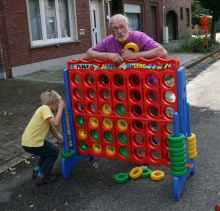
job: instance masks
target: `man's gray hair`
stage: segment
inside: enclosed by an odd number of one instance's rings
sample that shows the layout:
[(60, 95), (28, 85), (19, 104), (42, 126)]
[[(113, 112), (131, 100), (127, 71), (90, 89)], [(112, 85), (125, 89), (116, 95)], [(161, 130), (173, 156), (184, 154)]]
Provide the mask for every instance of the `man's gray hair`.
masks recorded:
[(112, 20), (116, 20), (118, 18), (124, 19), (127, 24), (129, 24), (128, 18), (125, 16), (121, 14), (115, 14), (115, 15), (111, 17), (108, 24), (110, 30), (110, 25)]

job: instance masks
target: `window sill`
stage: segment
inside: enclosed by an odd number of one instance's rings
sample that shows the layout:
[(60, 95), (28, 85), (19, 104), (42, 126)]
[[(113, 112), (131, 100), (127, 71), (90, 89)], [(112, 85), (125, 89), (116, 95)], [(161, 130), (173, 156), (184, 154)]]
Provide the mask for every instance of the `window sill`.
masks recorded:
[(40, 45), (30, 46), (30, 49), (34, 49), (39, 48), (51, 46), (58, 46), (66, 44), (74, 43), (78, 43), (82, 41), (79, 40), (74, 40), (74, 41), (60, 42), (55, 43), (45, 44)]

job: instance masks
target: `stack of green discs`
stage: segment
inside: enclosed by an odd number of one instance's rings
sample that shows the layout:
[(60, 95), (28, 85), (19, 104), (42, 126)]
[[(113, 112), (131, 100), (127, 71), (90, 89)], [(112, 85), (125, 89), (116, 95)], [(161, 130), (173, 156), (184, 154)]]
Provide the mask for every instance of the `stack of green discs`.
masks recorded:
[(171, 174), (174, 176), (182, 176), (186, 174), (187, 172), (187, 165), (185, 147), (185, 142), (184, 135), (180, 133), (178, 137), (174, 137), (173, 133), (168, 136), (169, 156), (170, 156), (170, 162)]

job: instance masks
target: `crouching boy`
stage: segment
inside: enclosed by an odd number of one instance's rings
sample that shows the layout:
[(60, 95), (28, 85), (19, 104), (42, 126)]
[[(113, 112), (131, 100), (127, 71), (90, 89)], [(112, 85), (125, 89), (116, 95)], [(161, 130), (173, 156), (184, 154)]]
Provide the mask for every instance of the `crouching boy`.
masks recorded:
[[(61, 98), (59, 94), (53, 90), (48, 90), (41, 94), (41, 99), (42, 105), (38, 108), (28, 124), (22, 136), (22, 145), (24, 150), (29, 153), (40, 156), (37, 164), (33, 171), (32, 177), (36, 179), (36, 184), (47, 184), (52, 182), (56, 180), (56, 176), (51, 174), (53, 166), (59, 155), (59, 150), (51, 143), (45, 139), (49, 131), (60, 141), (63, 142), (63, 136), (59, 133), (57, 131), (55, 127), (59, 126), (60, 122), (61, 122), (62, 112), (65, 107), (65, 102)], [(52, 115), (56, 112), (56, 116)]]

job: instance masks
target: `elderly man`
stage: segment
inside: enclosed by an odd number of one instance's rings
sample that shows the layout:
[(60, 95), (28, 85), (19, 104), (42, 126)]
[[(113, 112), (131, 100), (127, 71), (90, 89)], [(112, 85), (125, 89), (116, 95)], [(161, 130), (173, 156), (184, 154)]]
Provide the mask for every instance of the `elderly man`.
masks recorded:
[[(151, 59), (157, 57), (167, 57), (167, 51), (158, 43), (144, 33), (137, 31), (129, 31), (129, 23), (127, 17), (120, 14), (116, 14), (110, 18), (109, 23), (109, 27), (111, 31), (112, 35), (108, 36), (99, 43), (91, 48), (86, 52), (86, 56), (85, 58), (89, 60), (95, 58), (101, 60), (109, 58), (116, 64), (120, 64), (123, 62), (123, 58), (130, 59), (136, 59), (142, 57), (147, 59)], [(139, 52), (136, 53), (129, 49), (125, 51), (124, 47), (128, 42), (132, 42), (137, 44), (139, 48)]]

